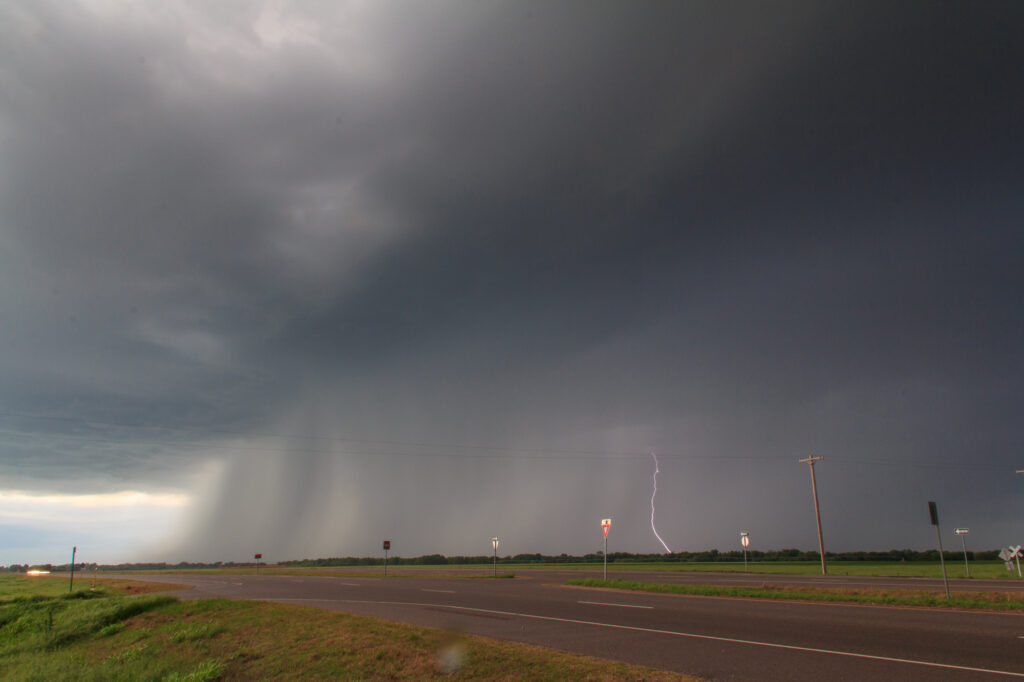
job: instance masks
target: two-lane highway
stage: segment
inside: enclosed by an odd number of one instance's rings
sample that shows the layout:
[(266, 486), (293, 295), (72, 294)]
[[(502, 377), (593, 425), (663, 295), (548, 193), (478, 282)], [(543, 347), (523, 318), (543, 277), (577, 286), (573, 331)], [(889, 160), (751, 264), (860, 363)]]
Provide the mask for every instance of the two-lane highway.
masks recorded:
[[(340, 577), (178, 574), (172, 579), (194, 585), (180, 595), (185, 598), (218, 597), (265, 600), (301, 604), (543, 646), (688, 673), (711, 679), (759, 680), (882, 679), (919, 680), (959, 680), (1024, 678), (1024, 618), (1013, 614), (678, 596), (564, 587), (564, 572), (530, 571), (521, 578), (500, 580), (416, 577)], [(168, 575), (134, 577), (167, 581)]]

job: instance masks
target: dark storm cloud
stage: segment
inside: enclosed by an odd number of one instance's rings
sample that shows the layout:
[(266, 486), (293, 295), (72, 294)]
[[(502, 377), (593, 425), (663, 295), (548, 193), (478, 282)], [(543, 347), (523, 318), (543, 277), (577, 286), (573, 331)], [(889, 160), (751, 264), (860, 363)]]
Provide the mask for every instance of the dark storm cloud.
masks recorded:
[[(916, 508), (936, 490), (1002, 534), (1008, 528), (998, 502), (1013, 495), (1008, 475), (1022, 442), (1013, 411), (1020, 395), (1021, 121), (1019, 7), (959, 4), (726, 7), (719, 4), (624, 6), (567, 3), (551, 6), (394, 5), (244, 9), (181, 6), (161, 12), (6, 5), (0, 30), (0, 268), (0, 362), (6, 431), (3, 465), (22, 480), (56, 488), (83, 476), (101, 488), (113, 479), (178, 486), (201, 461), (224, 461), (221, 481), (195, 512), (212, 531), (189, 544), (192, 553), (241, 552), (262, 541), (281, 553), (367, 553), (380, 533), (406, 534), (406, 551), (468, 551), (462, 537), (490, 537), (500, 519), (518, 518), (521, 550), (588, 549), (575, 538), (611, 512), (631, 529), (628, 549), (657, 549), (644, 529), (651, 447), (663, 453), (664, 536), (678, 546), (721, 545), (762, 508), (764, 542), (807, 546), (806, 477), (794, 460), (812, 451), (829, 457), (836, 511), (872, 500), (877, 513), (900, 519), (882, 540), (825, 508), (839, 545), (918, 544)], [(410, 517), (445, 530), (432, 540), (411, 540)], [(722, 520), (697, 530), (689, 520), (701, 509)], [(535, 449), (615, 454), (582, 460)], [(389, 511), (368, 521), (374, 501)]]

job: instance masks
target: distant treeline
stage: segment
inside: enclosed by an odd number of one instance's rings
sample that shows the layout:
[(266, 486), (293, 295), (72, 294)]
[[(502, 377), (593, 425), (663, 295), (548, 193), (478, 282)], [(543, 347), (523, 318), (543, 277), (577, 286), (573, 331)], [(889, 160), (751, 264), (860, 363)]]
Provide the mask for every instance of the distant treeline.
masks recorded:
[[(608, 553), (608, 563), (677, 562), (743, 562), (743, 551), (720, 552), (716, 549), (699, 552), (680, 552), (672, 554), (637, 554), (622, 552)], [(935, 550), (918, 551), (908, 549), (894, 550), (887, 551), (826, 553), (827, 560), (880, 562), (893, 561), (939, 561), (939, 552)], [(603, 554), (599, 552), (583, 555), (568, 555), (520, 554), (497, 557), (497, 563), (508, 564), (547, 564), (594, 563), (603, 561)], [(451, 565), (491, 563), (494, 559), (492, 555), (463, 556), (446, 556), (437, 554), (415, 557), (388, 557), (388, 563), (394, 565)], [(383, 557), (333, 557), (329, 558), (294, 560), (280, 562), (280, 566), (314, 567), (382, 565)], [(749, 561), (766, 562), (820, 561), (819, 552), (794, 549), (783, 549), (770, 551), (747, 551)], [(967, 552), (969, 560), (997, 560), (999, 550)], [(946, 560), (962, 560), (963, 552), (948, 551), (943, 553)]]
[[(637, 554), (622, 552), (608, 553), (608, 562), (622, 564), (648, 562), (678, 563), (699, 562), (743, 562), (743, 551), (722, 552), (713, 549), (699, 552), (680, 552), (672, 554)], [(907, 549), (886, 551), (826, 552), (828, 561), (901, 562), (932, 562), (940, 560), (938, 550), (919, 551)], [(204, 563), (180, 562), (175, 564), (163, 563), (75, 564), (75, 571), (134, 571), (180, 569), (215, 569), (253, 566), (255, 562), (224, 562)], [(554, 564), (595, 563), (604, 561), (602, 552), (581, 555), (568, 555), (520, 554), (497, 557), (497, 564)], [(494, 560), (492, 555), (460, 556), (445, 556), (438, 553), (414, 557), (389, 556), (389, 565), (440, 565), (487, 564)], [(282, 561), (273, 565), (299, 567), (377, 566), (385, 563), (382, 556), (369, 557), (338, 557)], [(820, 560), (819, 552), (793, 549), (747, 552), (748, 561), (756, 562), (816, 562)], [(0, 572), (21, 573), (34, 569), (68, 572), (71, 564), (14, 565), (0, 568)], [(969, 560), (997, 560), (999, 550), (967, 552)], [(943, 557), (948, 561), (962, 560), (964, 554), (959, 551), (946, 551)]]

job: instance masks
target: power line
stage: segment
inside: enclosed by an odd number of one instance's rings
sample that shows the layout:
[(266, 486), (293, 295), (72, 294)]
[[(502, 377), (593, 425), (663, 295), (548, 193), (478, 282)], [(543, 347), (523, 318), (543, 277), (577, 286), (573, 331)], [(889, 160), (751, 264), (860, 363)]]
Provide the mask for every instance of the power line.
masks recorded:
[[(521, 450), (493, 447), (506, 454), (484, 454), (456, 451), (463, 447), (434, 445), (424, 446), (434, 449), (448, 449), (444, 452), (401, 452), (389, 450), (334, 450), (288, 447), (265, 447), (249, 445), (223, 445), (201, 441), (162, 441), (112, 438), (67, 434), (39, 433), (14, 433), (0, 431), (0, 438), (52, 438), (100, 445), (104, 444), (122, 446), (146, 445), (158, 447), (193, 447), (197, 449), (222, 451), (253, 452), (363, 456), (449, 457), (503, 461), (513, 459), (556, 460), (583, 460), (588, 461), (645, 459), (646, 455), (639, 453), (617, 453), (590, 451), (573, 451), (569, 452)], [(781, 459), (769, 456), (705, 455), (664, 455), (661, 459), (744, 460), (758, 459), (765, 460)], [(347, 441), (365, 444), (394, 444), (387, 441)]]
[[(275, 438), (293, 441), (307, 441), (353, 445), (413, 448), (443, 452), (408, 452), (379, 450), (367, 451), (303, 448), (293, 446), (227, 445), (208, 440), (196, 440), (195, 428), (158, 426), (150, 424), (130, 424), (86, 419), (72, 416), (9, 411), (0, 411), (0, 416), (75, 422), (90, 427), (102, 426), (133, 431), (144, 430), (158, 431), (171, 436), (165, 440), (125, 438), (79, 433), (70, 434), (41, 431), (16, 433), (0, 431), (0, 438), (54, 438), (76, 442), (122, 446), (146, 445), (163, 448), (193, 448), (199, 450), (225, 452), (260, 452), (284, 454), (421, 457), (443, 457), (502, 461), (511, 459), (532, 460), (575, 460), (586, 461), (646, 459), (650, 454), (645, 451), (641, 452), (540, 448), (520, 448), (493, 445), (440, 443), (417, 441), (386, 440), (258, 432), (245, 432), (213, 427), (209, 432), (237, 438)], [(832, 456), (835, 465), (868, 465), (942, 469), (981, 468), (1003, 470), (1003, 465), (887, 458), (839, 457)], [(787, 461), (785, 456), (730, 454), (708, 455), (677, 453), (659, 454), (662, 460), (695, 461)], [(173, 439), (173, 433), (188, 434), (187, 440)], [(504, 453), (500, 455), (478, 454), (474, 451)]]

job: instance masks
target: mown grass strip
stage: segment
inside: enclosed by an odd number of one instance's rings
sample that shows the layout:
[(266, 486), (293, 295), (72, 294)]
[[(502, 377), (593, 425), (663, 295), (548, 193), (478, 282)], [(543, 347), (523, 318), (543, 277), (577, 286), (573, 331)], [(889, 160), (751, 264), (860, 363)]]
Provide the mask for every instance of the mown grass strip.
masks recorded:
[[(751, 561), (747, 566), (741, 561), (721, 561), (711, 562), (679, 561), (645, 562), (616, 561), (608, 565), (609, 573), (634, 572), (668, 572), (673, 573), (696, 572), (784, 575), (820, 575), (820, 563), (816, 561)], [(912, 561), (833, 561), (828, 564), (830, 575), (839, 576), (942, 578), (940, 562)], [(491, 564), (389, 565), (388, 576), (442, 577), (451, 578), (482, 577), (493, 568)], [(308, 575), (362, 577), (382, 577), (382, 568), (358, 565), (313, 567), (271, 566), (260, 568), (259, 575)], [(602, 571), (602, 563), (539, 563), (498, 563), (503, 571), (527, 572), (536, 570), (581, 571)], [(1018, 580), (1017, 571), (1007, 572), (1002, 561), (978, 561), (970, 563), (970, 580)], [(256, 575), (255, 567), (224, 567), (197, 569), (147, 569), (136, 572), (150, 574), (179, 574)], [(968, 579), (964, 565), (959, 562), (946, 563), (949, 579)]]
[[(0, 575), (0, 604), (21, 599), (39, 599), (69, 595), (69, 582), (67, 578), (56, 576), (29, 577), (18, 575)], [(130, 594), (135, 595), (191, 588), (186, 584), (135, 581), (121, 578), (88, 576), (88, 578), (75, 578), (73, 594), (94, 593)]]
[(1024, 610), (1024, 595), (1015, 593), (993, 592), (969, 592), (955, 593), (948, 601), (941, 592), (906, 590), (837, 589), (790, 587), (766, 585), (759, 587), (737, 587), (672, 584), (633, 581), (617, 579), (606, 580), (596, 579), (572, 579), (565, 584), (572, 586), (603, 588), (696, 596), (701, 596), (853, 603), (975, 609)]
[[(616, 562), (608, 564), (609, 575), (614, 572), (729, 573), (775, 575), (820, 575), (820, 563), (803, 561), (791, 562), (750, 562), (746, 565), (742, 562), (678, 562), (667, 561), (659, 563), (639, 562)], [(830, 576), (869, 577), (905, 577), (942, 578), (942, 571), (940, 562), (905, 562), (829, 561), (828, 570)], [(1016, 571), (1008, 572), (1003, 561), (972, 561), (970, 565), (970, 580), (1018, 580)], [(543, 569), (602, 571), (604, 566), (600, 563), (582, 564), (534, 564), (527, 566), (507, 565), (508, 570)], [(947, 562), (947, 572), (949, 579), (967, 579), (964, 564)]]

